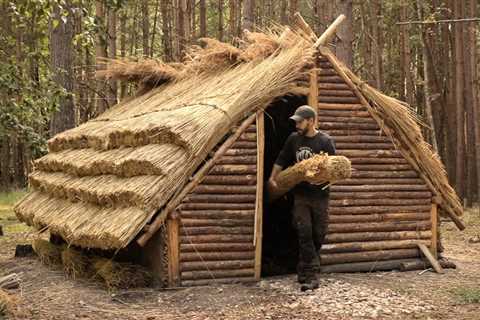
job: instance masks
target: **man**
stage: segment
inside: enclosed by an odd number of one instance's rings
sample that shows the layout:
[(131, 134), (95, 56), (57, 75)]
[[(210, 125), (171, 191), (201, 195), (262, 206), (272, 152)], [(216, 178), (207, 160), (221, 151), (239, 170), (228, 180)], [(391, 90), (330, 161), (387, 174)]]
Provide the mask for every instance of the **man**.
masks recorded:
[[(302, 285), (302, 291), (318, 288), (318, 281), (315, 273), (319, 268), (318, 254), (325, 236), (328, 220), (328, 210), (329, 190), (323, 185), (314, 185), (303, 181), (292, 190), (294, 196), (293, 217), (293, 222), (298, 234), (299, 244), (299, 263), (297, 268), (298, 280)], [(289, 136), (274, 165), (269, 181), (269, 187), (273, 189), (277, 188), (276, 177), (283, 169), (303, 160), (310, 158), (315, 154), (323, 152), (331, 155), (335, 154), (335, 147), (332, 138), (327, 134), (316, 129), (316, 122), (317, 116), (316, 112), (312, 107), (305, 105), (299, 107), (291, 118), (296, 124), (296, 131)]]

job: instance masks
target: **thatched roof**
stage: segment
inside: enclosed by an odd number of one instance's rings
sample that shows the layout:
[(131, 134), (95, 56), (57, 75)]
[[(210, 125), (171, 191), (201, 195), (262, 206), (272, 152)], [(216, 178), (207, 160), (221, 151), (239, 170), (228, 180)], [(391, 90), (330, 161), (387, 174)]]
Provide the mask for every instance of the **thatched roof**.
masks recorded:
[[(265, 108), (274, 98), (288, 93), (306, 65), (312, 63), (313, 52), (307, 42), (297, 36), (297, 41), (289, 46), (272, 48), (267, 57), (247, 60), (239, 57), (245, 50), (233, 49), (228, 45), (220, 45), (215, 41), (207, 41), (207, 47), (202, 50), (198, 48), (191, 50), (197, 53), (180, 67), (174, 68), (161, 63), (155, 64), (142, 62), (137, 70), (127, 63), (117, 63), (109, 76), (120, 77), (133, 81), (164, 84), (143, 95), (116, 105), (97, 118), (55, 136), (48, 143), (50, 153), (35, 162), (35, 170), (29, 178), (31, 192), (17, 204), (15, 210), (19, 219), (39, 229), (47, 228), (53, 233), (61, 235), (70, 243), (85, 247), (95, 247), (107, 249), (125, 247), (151, 219), (157, 210), (165, 205), (171, 197), (185, 185), (189, 178), (212, 150), (237, 123), (260, 108)], [(261, 50), (263, 56), (267, 50)]]

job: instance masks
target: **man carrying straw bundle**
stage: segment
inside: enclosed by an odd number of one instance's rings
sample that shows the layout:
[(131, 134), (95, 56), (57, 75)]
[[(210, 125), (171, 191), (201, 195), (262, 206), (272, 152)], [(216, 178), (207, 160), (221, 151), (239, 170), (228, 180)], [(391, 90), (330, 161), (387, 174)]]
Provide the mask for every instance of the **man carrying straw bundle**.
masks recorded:
[[(306, 182), (302, 182), (291, 189), (294, 196), (294, 204), (292, 212), (294, 225), (297, 231), (299, 242), (299, 262), (297, 267), (298, 277), (298, 282), (302, 284), (301, 291), (317, 289), (319, 284), (315, 274), (319, 269), (319, 251), (324, 240), (328, 221), (328, 212), (329, 190), (326, 184), (316, 185)], [(307, 105), (299, 107), (290, 119), (295, 120), (297, 132), (292, 133), (287, 140), (274, 165), (269, 181), (269, 189), (273, 192), (279, 187), (276, 181), (277, 176), (285, 168), (322, 152), (331, 155), (335, 155), (335, 147), (332, 138), (327, 134), (316, 129), (316, 123), (317, 115), (315, 110)]]

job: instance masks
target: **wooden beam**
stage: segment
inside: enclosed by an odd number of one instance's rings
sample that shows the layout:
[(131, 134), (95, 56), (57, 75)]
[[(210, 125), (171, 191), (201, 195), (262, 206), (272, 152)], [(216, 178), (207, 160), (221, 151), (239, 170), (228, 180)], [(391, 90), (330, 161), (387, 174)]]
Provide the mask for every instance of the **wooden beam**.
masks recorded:
[(439, 263), (431, 253), (426, 245), (421, 243), (419, 243), (417, 244), (422, 253), (423, 253), (434, 269), (437, 273), (442, 274), (445, 272)]
[(168, 235), (167, 239), (168, 243), (168, 282), (170, 287), (177, 287), (180, 283), (180, 273), (179, 250), (180, 246), (179, 237), (179, 219), (168, 219), (167, 222), (167, 231)]
[(256, 198), (255, 221), (254, 239), (255, 251), (255, 263), (254, 267), (255, 271), (255, 279), (260, 281), (261, 272), (262, 250), (262, 243), (263, 235), (262, 231), (263, 227), (263, 202), (264, 162), (264, 147), (265, 143), (264, 120), (264, 112), (261, 111), (257, 113), (256, 125), (257, 123), (257, 189)]
[(215, 164), (219, 158), (223, 156), (230, 147), (235, 143), (238, 138), (256, 119), (256, 114), (253, 114), (244, 121), (233, 135), (231, 135), (215, 153), (211, 159), (202, 167), (197, 172), (190, 181), (177, 196), (175, 196), (157, 216), (146, 232), (140, 236), (137, 242), (142, 248), (148, 241), (163, 224), (168, 215), (177, 208), (177, 207), (183, 200), (203, 179), (209, 172), (210, 170)]
[(324, 45), (332, 38), (335, 33), (338, 26), (346, 19), (346, 15), (341, 14), (341, 15), (336, 18), (336, 19), (327, 29), (314, 44), (314, 48), (317, 48)]
[(311, 107), (315, 109), (318, 115), (318, 94), (319, 96), (318, 87), (318, 70), (315, 68), (309, 72), (309, 78), (310, 82), (308, 99), (308, 103)]
[(432, 203), (431, 212), (431, 230), (432, 234), (431, 241), (430, 249), (432, 254), (435, 258), (436, 259), (438, 259), (438, 250), (437, 246), (438, 236), (438, 218), (437, 205), (436, 203)]

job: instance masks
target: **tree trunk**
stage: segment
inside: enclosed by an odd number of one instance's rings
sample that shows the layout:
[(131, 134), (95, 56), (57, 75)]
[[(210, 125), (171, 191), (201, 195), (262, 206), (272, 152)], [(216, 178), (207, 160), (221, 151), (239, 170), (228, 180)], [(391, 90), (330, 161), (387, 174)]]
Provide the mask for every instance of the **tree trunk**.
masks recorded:
[(337, 33), (338, 38), (337, 45), (336, 55), (347, 67), (352, 68), (353, 66), (353, 52), (352, 48), (353, 40), (353, 13), (352, 0), (336, 0), (336, 16), (343, 14), (346, 16), (346, 20), (339, 26)]
[(236, 34), (236, 18), (237, 12), (236, 1), (234, 0), (229, 0), (229, 28), (230, 38), (233, 39), (235, 38)]
[(8, 138), (4, 137), (1, 142), (0, 151), (1, 151), (0, 156), (1, 161), (0, 162), (0, 169), (1, 185), (3, 190), (9, 190), (11, 187), (11, 153), (10, 142)]
[(243, 29), (250, 30), (248, 31), (253, 31), (255, 22), (255, 0), (244, 0), (243, 13)]
[(149, 11), (149, 0), (142, 0), (141, 4), (142, 18), (142, 41), (143, 53), (144, 57), (149, 57), (150, 48), (149, 47), (149, 42), (150, 36), (149, 32), (150, 28)]
[[(107, 58), (107, 44), (104, 31), (105, 29), (105, 14), (104, 1), (100, 0), (96, 0), (95, 5), (96, 3), (95, 10), (96, 20), (99, 27), (97, 31), (96, 52), (96, 56), (97, 60), (96, 62), (97, 70), (105, 69), (105, 63), (98, 61), (98, 58)], [(101, 80), (102, 81), (98, 81), (97, 90), (97, 94), (98, 96), (96, 100), (97, 101), (96, 112), (97, 115), (103, 113), (108, 107), (107, 98), (104, 94), (106, 91), (106, 87), (105, 82)]]
[(371, 25), (372, 27), (372, 52), (371, 50), (372, 58), (371, 56), (375, 80), (374, 86), (381, 91), (383, 87), (383, 77), (382, 62), (383, 58), (382, 55), (383, 49), (382, 24), (381, 16), (382, 12), (381, 4), (380, 0), (373, 0), (370, 5), (372, 21)]
[[(114, 8), (110, 8), (108, 14), (108, 57), (111, 59), (115, 59), (117, 54), (116, 52), (117, 50), (116, 39), (117, 35), (116, 31), (117, 25), (117, 21), (116, 12)], [(109, 80), (108, 102), (110, 106), (117, 104), (117, 80)]]
[[(125, 8), (122, 13), (120, 17), (120, 54), (123, 60), (126, 56), (126, 45), (127, 25), (128, 13), (127, 8)], [(123, 81), (122, 83), (121, 81), (120, 92), (120, 98), (121, 100), (126, 97), (127, 93), (127, 83)]]
[(288, 24), (287, 7), (287, 0), (281, 0), (280, 9), (280, 21), (282, 25), (286, 25)]
[[(465, 171), (465, 141), (464, 96), (464, 54), (463, 49), (465, 44), (463, 34), (463, 23), (454, 23), (455, 35), (455, 55), (456, 59), (455, 80), (455, 86), (456, 118), (457, 122), (456, 124), (457, 140), (456, 181), (455, 186), (460, 199), (464, 199)], [(464, 8), (464, 0), (459, 0), (455, 1), (455, 9), (454, 13), (457, 20), (463, 18)]]
[[(476, 33), (475, 24), (471, 23), (469, 27), (469, 36), (472, 48), (473, 48), (471, 57), (472, 61), (471, 63), (473, 67), (472, 71), (473, 75), (472, 80), (474, 81), (473, 86), (473, 114), (472, 118), (473, 122), (473, 129), (475, 137), (475, 149), (476, 179), (477, 201), (480, 202), (480, 94), (480, 76), (479, 78), (480, 71), (478, 61), (478, 53)], [(474, 1), (470, 1), (470, 15), (472, 16), (477, 13), (477, 3)]]
[(223, 41), (224, 32), (224, 28), (223, 23), (224, 25), (223, 12), (223, 4), (224, 0), (218, 0), (218, 8), (217, 6), (218, 14), (218, 39), (219, 41)]
[(200, 37), (206, 37), (207, 35), (206, 16), (206, 0), (200, 0), (199, 21), (200, 19)]
[(59, 99), (59, 109), (53, 115), (50, 124), (50, 135), (53, 136), (75, 126), (75, 108), (73, 98), (74, 81), (73, 72), (73, 50), (72, 46), (74, 31), (73, 13), (71, 10), (70, 1), (66, 1), (63, 9), (68, 11), (67, 18), (61, 19), (61, 7), (57, 4), (53, 4), (52, 20), (59, 23), (55, 26), (52, 21), (50, 28), (51, 62), (52, 72), (54, 75), (54, 81), (65, 90), (66, 94)]
[(162, 39), (164, 51), (164, 61), (170, 61), (173, 59), (172, 44), (172, 35), (170, 26), (169, 22), (171, 19), (169, 12), (170, 12), (169, 7), (169, 0), (161, 0), (161, 4), (162, 26)]
[(154, 19), (152, 31), (151, 35), (150, 46), (150, 57), (153, 57), (153, 52), (155, 48), (155, 39), (157, 27), (158, 19), (159, 4), (160, 0), (157, 0), (155, 3)]
[(180, 61), (183, 57), (186, 45), (185, 21), (186, 4), (186, 0), (175, 0), (177, 5), (176, 12), (177, 13), (176, 20), (176, 40), (177, 38), (176, 45), (176, 59)]
[(294, 15), (298, 10), (298, 0), (289, 0), (289, 21), (293, 21), (293, 17)]

